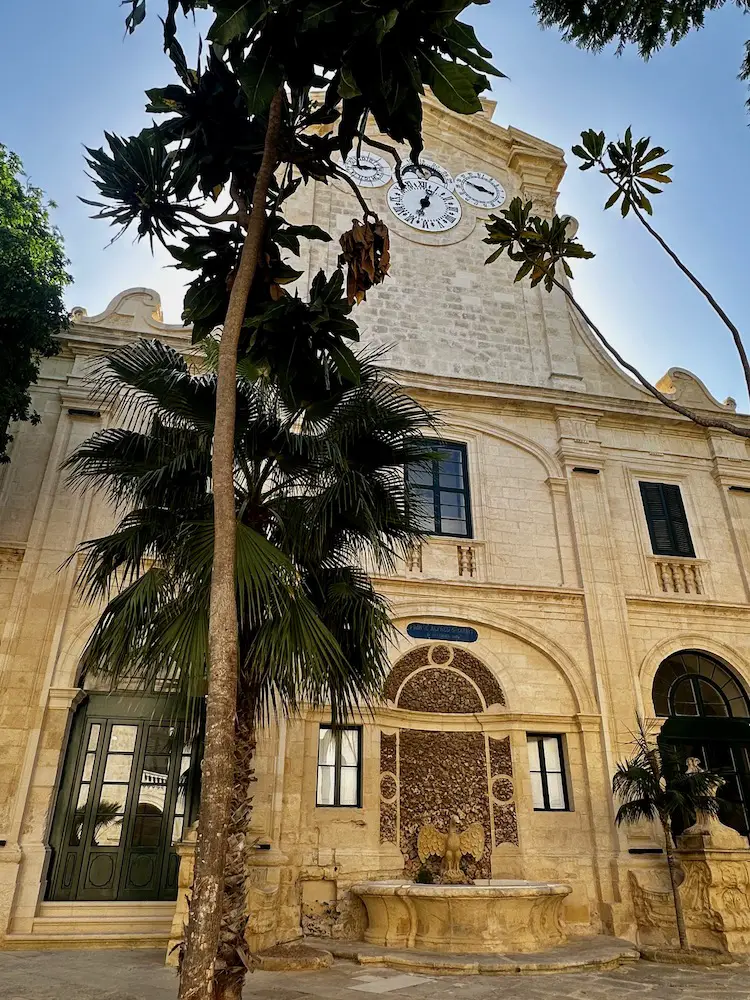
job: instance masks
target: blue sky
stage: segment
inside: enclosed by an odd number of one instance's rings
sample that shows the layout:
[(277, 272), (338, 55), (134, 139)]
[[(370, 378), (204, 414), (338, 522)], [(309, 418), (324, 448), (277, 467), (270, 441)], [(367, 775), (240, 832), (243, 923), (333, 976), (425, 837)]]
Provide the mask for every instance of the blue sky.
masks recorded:
[[(556, 31), (539, 29), (526, 0), (494, 0), (471, 15), (482, 41), (493, 50), (495, 64), (510, 77), (495, 84), (496, 122), (516, 126), (569, 150), (583, 128), (594, 127), (615, 136), (631, 123), (636, 134), (648, 134), (670, 150), (674, 182), (656, 201), (656, 225), (697, 272), (741, 327), (750, 311), (750, 276), (746, 235), (750, 229), (750, 119), (745, 108), (746, 87), (736, 79), (744, 39), (750, 35), (750, 20), (732, 7), (710, 14), (705, 29), (643, 64), (635, 52), (590, 54), (563, 43)], [(91, 220), (76, 195), (93, 196), (84, 174), (83, 145), (100, 146), (104, 129), (130, 135), (145, 125), (143, 90), (172, 81), (169, 65), (161, 51), (156, 0), (150, 0), (152, 14), (133, 37), (123, 37), (123, 8), (114, 0), (33, 0), (1, 6), (0, 35), (5, 42), (0, 67), (0, 141), (22, 156), (29, 174), (58, 204), (54, 219), (63, 231), (75, 281), (66, 301), (97, 313), (122, 287), (148, 285), (161, 291), (166, 321), (178, 322), (181, 308), (181, 275), (128, 235), (107, 248), (111, 233), (104, 223)], [(698, 373), (719, 399), (732, 394), (746, 410), (747, 398), (728, 332), (636, 223), (601, 209), (607, 193), (604, 179), (579, 172), (572, 163), (563, 183), (559, 208), (580, 219), (579, 238), (598, 255), (578, 268), (574, 291), (617, 346), (654, 379), (674, 364)]]

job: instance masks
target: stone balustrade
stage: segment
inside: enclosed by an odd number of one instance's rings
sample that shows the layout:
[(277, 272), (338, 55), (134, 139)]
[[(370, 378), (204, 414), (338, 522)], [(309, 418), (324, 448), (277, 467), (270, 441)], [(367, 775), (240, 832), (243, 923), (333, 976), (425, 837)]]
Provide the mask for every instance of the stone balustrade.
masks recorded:
[(484, 549), (483, 542), (444, 537), (435, 537), (417, 544), (411, 549), (399, 570), (399, 574), (411, 578), (450, 580), (482, 581), (484, 569), (483, 561)]
[(654, 569), (657, 592), (661, 593), (683, 595), (704, 595), (706, 592), (705, 575), (702, 569), (702, 561), (698, 560), (656, 556), (651, 559)]

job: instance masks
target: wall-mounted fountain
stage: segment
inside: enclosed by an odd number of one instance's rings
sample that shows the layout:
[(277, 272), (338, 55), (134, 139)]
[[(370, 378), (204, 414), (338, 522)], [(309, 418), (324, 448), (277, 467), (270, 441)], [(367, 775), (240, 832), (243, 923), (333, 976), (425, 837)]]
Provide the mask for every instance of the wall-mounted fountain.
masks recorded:
[(418, 834), (419, 859), (424, 863), (434, 855), (442, 859), (438, 881), (368, 881), (352, 885), (352, 891), (362, 899), (367, 910), (368, 922), (365, 939), (368, 943), (384, 947), (461, 954), (494, 954), (541, 951), (564, 942), (567, 938), (562, 918), (562, 901), (571, 891), (571, 887), (561, 883), (498, 879), (469, 879), (462, 869), (461, 860), (466, 855), (478, 860), (484, 852), (485, 834), (481, 824), (475, 823), (460, 832), (458, 817), (453, 816), (445, 833), (430, 824), (423, 825)]

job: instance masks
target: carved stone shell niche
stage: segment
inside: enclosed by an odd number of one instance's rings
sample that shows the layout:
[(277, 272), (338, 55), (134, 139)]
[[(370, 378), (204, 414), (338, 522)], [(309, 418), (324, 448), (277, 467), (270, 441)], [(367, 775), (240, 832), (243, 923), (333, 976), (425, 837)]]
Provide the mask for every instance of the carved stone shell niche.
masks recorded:
[(392, 669), (384, 688), (385, 697), (398, 708), (414, 711), (444, 714), (475, 714), (483, 712), (494, 705), (506, 706), (502, 689), (491, 671), (476, 657), (464, 649), (443, 643), (435, 643), (418, 647), (403, 656)]

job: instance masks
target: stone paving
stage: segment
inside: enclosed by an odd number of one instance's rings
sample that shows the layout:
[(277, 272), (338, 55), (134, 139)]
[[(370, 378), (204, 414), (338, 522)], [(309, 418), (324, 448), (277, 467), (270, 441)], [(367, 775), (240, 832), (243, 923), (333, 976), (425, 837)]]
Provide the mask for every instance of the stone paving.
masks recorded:
[[(367, 969), (349, 962), (337, 961), (330, 969), (318, 972), (256, 973), (249, 977), (243, 1000), (363, 1000), (370, 995), (411, 1000), (561, 1000), (729, 1000), (750, 1000), (750, 968), (741, 967), (706, 969), (634, 961), (608, 972), (583, 972), (490, 976), (441, 976), (411, 975), (384, 969)], [(0, 999), (5, 1000), (176, 1000), (176, 974), (163, 966), (163, 951), (92, 951), (0, 952)]]

